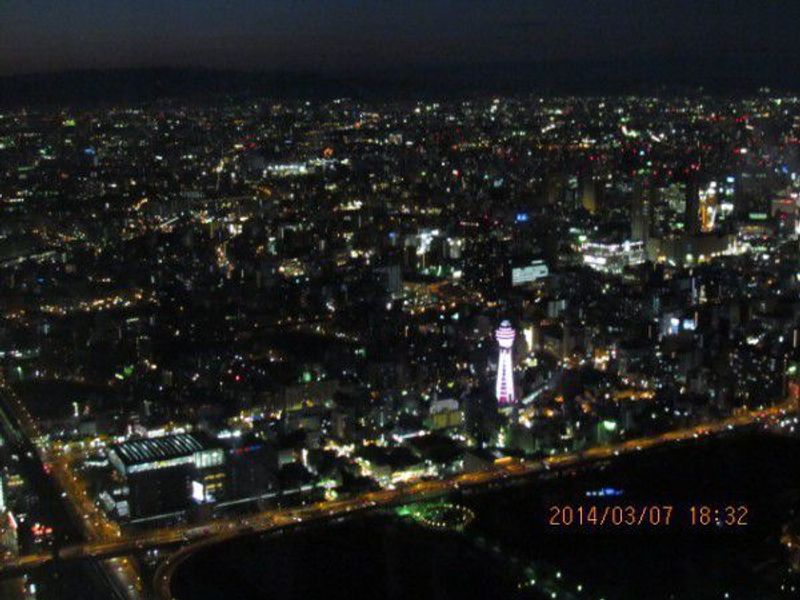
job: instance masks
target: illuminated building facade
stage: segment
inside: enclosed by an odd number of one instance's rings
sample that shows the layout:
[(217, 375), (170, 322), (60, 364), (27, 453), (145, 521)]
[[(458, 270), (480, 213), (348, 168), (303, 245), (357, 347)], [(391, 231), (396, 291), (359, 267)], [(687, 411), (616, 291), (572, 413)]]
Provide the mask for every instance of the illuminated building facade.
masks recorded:
[(18, 526), (16, 521), (10, 510), (6, 512), (6, 506), (3, 494), (3, 481), (0, 475), (0, 557), (15, 557), (19, 555), (18, 540)]
[(127, 513), (133, 519), (167, 514), (185, 510), (193, 503), (202, 504), (218, 501), (225, 495), (225, 453), (223, 449), (214, 445), (207, 437), (199, 434), (179, 434), (153, 438), (133, 440), (112, 446), (109, 451), (109, 461), (129, 489)]
[(640, 265), (646, 261), (645, 247), (643, 241), (626, 241), (622, 243), (586, 243), (582, 245), (583, 260), (584, 264), (597, 271), (613, 274), (621, 274), (626, 267)]
[(428, 423), (430, 429), (436, 430), (459, 427), (463, 424), (464, 416), (460, 408), (458, 401), (451, 399), (439, 400), (433, 402), (430, 408)]
[(703, 233), (709, 233), (713, 231), (716, 225), (718, 209), (717, 190), (716, 182), (712, 182), (707, 188), (700, 191), (699, 200), (699, 208), (700, 230)]
[(516, 287), (535, 282), (548, 276), (549, 270), (546, 264), (541, 260), (534, 260), (527, 263), (516, 266), (512, 266), (511, 275), (512, 287)]
[(499, 353), (496, 383), (496, 396), (498, 404), (503, 406), (516, 404), (513, 376), (513, 369), (512, 350), (514, 341), (516, 334), (509, 321), (503, 320), (495, 335), (499, 345)]

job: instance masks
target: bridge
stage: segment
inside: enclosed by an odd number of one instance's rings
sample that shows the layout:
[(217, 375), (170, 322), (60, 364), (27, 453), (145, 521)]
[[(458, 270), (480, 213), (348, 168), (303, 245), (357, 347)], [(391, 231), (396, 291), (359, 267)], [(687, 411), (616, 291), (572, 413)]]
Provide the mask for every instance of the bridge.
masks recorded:
[(137, 552), (172, 546), (186, 543), (186, 538), (174, 532), (164, 532), (156, 531), (149, 535), (126, 537), (120, 540), (98, 541), (69, 545), (54, 549), (50, 552), (24, 555), (0, 564), (0, 579), (17, 576), (22, 574), (57, 562), (86, 559), (102, 559), (126, 556)]

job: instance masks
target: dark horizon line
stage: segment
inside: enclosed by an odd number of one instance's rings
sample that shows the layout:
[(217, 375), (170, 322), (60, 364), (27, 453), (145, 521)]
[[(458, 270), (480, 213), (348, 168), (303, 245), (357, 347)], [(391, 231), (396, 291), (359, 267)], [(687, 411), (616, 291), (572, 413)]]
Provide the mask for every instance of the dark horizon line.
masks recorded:
[(23, 104), (134, 102), (170, 97), (239, 94), (317, 98), (338, 96), (375, 97), (416, 95), (434, 97), (456, 94), (520, 94), (524, 93), (602, 95), (673, 90), (699, 89), (711, 93), (738, 93), (755, 92), (765, 87), (787, 92), (800, 91), (800, 53), (787, 54), (778, 59), (774, 56), (751, 53), (711, 57), (629, 57), (620, 59), (539, 61), (495, 61), (417, 66), (401, 65), (385, 68), (369, 67), (340, 71), (304, 69), (236, 69), (201, 66), (155, 66), (96, 68), (0, 75), (0, 105)]
[(247, 75), (264, 75), (285, 74), (337, 78), (355, 77), (367, 75), (448, 70), (524, 67), (609, 65), (616, 64), (651, 64), (661, 66), (680, 63), (719, 63), (729, 61), (767, 61), (786, 60), (800, 62), (800, 51), (773, 53), (753, 51), (749, 52), (727, 52), (709, 56), (701, 54), (657, 54), (642, 56), (609, 57), (596, 59), (572, 58), (541, 60), (495, 60), (439, 63), (435, 62), (380, 65), (365, 65), (348, 68), (331, 68), (317, 69), (310, 67), (245, 67), (239, 68), (203, 65), (155, 64), (138, 64), (103, 67), (75, 67), (50, 70), (44, 69), (20, 72), (0, 73), (0, 80), (19, 78), (92, 74), (106, 74), (122, 72), (193, 71), (213, 73), (227, 73)]

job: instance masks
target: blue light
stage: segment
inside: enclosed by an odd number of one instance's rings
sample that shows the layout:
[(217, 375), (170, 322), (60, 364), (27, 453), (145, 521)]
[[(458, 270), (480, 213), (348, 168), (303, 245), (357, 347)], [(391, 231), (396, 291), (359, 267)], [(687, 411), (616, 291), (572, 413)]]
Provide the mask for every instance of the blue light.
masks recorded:
[(516, 216), (516, 222), (519, 223), (528, 222), (530, 218), (528, 214), (526, 213), (517, 213)]
[(613, 497), (622, 496), (624, 493), (624, 491), (620, 489), (611, 487), (607, 487), (596, 490), (586, 491), (584, 496), (591, 497)]

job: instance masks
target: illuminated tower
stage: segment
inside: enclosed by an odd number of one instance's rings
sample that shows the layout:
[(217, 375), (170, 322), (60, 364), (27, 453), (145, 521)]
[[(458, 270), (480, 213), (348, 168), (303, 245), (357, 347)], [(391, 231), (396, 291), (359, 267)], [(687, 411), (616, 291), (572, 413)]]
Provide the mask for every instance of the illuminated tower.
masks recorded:
[(504, 319), (501, 323), (495, 334), (499, 345), (499, 353), (496, 384), (496, 397), (499, 405), (512, 405), (516, 403), (514, 388), (512, 356), (512, 348), (516, 333), (508, 321)]

